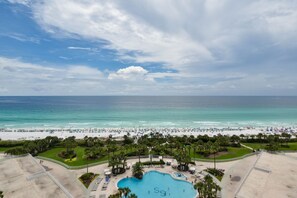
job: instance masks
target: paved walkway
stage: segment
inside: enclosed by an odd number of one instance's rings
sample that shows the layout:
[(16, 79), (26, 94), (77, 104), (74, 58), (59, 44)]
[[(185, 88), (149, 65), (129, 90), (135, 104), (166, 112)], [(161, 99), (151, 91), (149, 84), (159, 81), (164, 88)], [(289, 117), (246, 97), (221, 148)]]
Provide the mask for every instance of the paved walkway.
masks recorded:
[(248, 146), (241, 143), (240, 144), (241, 146), (251, 150), (254, 151), (254, 149), (253, 148)]
[(54, 176), (61, 184), (65, 188), (70, 192), (73, 197), (79, 197), (83, 198), (87, 196), (87, 190), (72, 171), (69, 170), (60, 165), (49, 161), (43, 160), (43, 161), (42, 165), (46, 167), (48, 170), (47, 172)]
[(248, 157), (238, 161), (231, 167), (226, 171), (224, 176), (221, 182), (222, 188), (222, 198), (230, 198), (235, 197), (236, 192), (237, 192), (245, 178), (253, 167), (258, 157), (259, 156), (254, 155), (249, 157)]

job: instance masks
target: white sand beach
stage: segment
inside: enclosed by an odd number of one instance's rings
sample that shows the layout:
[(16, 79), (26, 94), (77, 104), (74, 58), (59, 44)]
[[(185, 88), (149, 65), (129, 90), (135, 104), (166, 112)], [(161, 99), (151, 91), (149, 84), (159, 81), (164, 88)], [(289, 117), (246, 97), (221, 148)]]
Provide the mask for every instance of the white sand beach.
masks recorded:
[(37, 128), (15, 129), (8, 128), (6, 129), (0, 129), (0, 139), (5, 140), (29, 140), (40, 139), (44, 138), (48, 136), (56, 136), (60, 138), (66, 138), (72, 136), (74, 136), (79, 139), (86, 137), (84, 136), (93, 137), (109, 137), (110, 135), (113, 137), (121, 137), (125, 135), (136, 136), (141, 136), (146, 134), (155, 133), (160, 133), (166, 135), (179, 136), (188, 135), (186, 136), (195, 135), (193, 136), (201, 135), (205, 135), (212, 136), (220, 134), (223, 135), (229, 135), (229, 136), (242, 134), (247, 135), (255, 135), (259, 133), (271, 134), (275, 134), (285, 132), (295, 135), (297, 132), (297, 128), (252, 128), (249, 127), (245, 128), (209, 128), (205, 129), (195, 128), (57, 128), (53, 129)]

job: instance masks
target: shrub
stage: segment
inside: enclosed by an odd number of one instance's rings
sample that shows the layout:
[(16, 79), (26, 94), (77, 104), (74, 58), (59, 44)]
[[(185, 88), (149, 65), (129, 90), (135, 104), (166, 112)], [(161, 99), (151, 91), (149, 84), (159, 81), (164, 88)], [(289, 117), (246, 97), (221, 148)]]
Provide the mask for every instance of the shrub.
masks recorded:
[(21, 147), (19, 147), (15, 148), (9, 149), (5, 151), (5, 154), (16, 155), (22, 155), (28, 153), (25, 149)]
[(71, 159), (76, 157), (76, 155), (75, 150), (74, 152), (73, 150), (68, 152), (64, 151), (61, 152), (57, 155), (60, 157), (66, 159)]
[(84, 185), (88, 188), (88, 187), (93, 180), (94, 180), (97, 175), (98, 177), (98, 174), (95, 174), (91, 172), (90, 173), (86, 173), (82, 175), (79, 179)]
[(151, 161), (153, 162), (150, 161), (142, 162), (143, 165), (163, 165), (166, 163), (162, 160), (158, 161)]
[(224, 174), (223, 170), (219, 169), (209, 168), (208, 167), (205, 171), (213, 175), (218, 179), (221, 180), (224, 175)]

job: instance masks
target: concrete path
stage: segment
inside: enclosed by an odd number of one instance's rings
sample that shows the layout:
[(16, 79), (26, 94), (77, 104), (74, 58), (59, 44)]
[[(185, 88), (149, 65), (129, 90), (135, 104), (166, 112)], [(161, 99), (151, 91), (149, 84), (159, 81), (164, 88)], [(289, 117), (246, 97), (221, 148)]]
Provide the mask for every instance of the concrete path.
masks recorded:
[(224, 176), (221, 182), (222, 190), (221, 192), (222, 198), (233, 198), (240, 187), (245, 178), (249, 173), (252, 168), (253, 168), (255, 163), (258, 158), (257, 154), (252, 156), (248, 157), (238, 161), (228, 170), (226, 171)]
[(241, 143), (240, 144), (241, 146), (251, 150), (254, 151), (254, 149), (253, 148), (248, 146)]

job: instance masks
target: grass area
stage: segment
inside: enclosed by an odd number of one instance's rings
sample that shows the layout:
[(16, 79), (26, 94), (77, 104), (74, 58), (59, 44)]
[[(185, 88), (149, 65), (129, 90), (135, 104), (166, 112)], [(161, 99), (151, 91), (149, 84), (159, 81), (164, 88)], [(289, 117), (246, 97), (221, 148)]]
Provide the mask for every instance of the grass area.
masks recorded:
[[(77, 155), (75, 159), (71, 161), (63, 158), (59, 157), (59, 153), (65, 150), (65, 148), (61, 147), (57, 147), (47, 151), (39, 154), (39, 156), (50, 158), (61, 162), (67, 165), (72, 166), (79, 166), (94, 163), (103, 161), (108, 160), (108, 156), (105, 156), (99, 159), (93, 160), (89, 160), (84, 158), (84, 153), (85, 147), (81, 147), (79, 146), (74, 149)], [(220, 154), (220, 155), (216, 157), (216, 159), (221, 160), (235, 158), (251, 153), (252, 151), (246, 148), (242, 147), (228, 147), (228, 152)], [(208, 156), (210, 157), (205, 157), (191, 151), (191, 157), (194, 158), (207, 159), (211, 160), (213, 159), (213, 155)]]
[[(251, 150), (243, 147), (226, 147), (228, 148), (228, 152), (223, 154), (216, 157), (216, 159), (220, 160), (235, 158), (240, 157), (244, 155), (248, 154), (252, 152)], [(191, 155), (192, 158), (209, 159), (213, 159), (213, 155), (208, 156), (210, 157), (205, 157), (199, 154), (195, 153), (192, 152)]]
[[(245, 145), (251, 147), (256, 150), (259, 149), (265, 149), (266, 145), (266, 143), (242, 143)], [(297, 142), (290, 142), (289, 144), (288, 142), (288, 147), (283, 147), (285, 146), (279, 147), (279, 150), (283, 151), (296, 150), (297, 150)]]
[(241, 143), (243, 144), (250, 147), (254, 149), (254, 150), (263, 149), (265, 148), (266, 144), (260, 143)]
[(292, 142), (294, 143), (288, 143), (289, 147), (280, 147), (280, 150), (285, 150), (283, 151), (290, 150), (295, 150), (293, 151), (297, 150), (297, 142)]
[(90, 160), (83, 158), (85, 148), (83, 147), (79, 147), (79, 146), (74, 149), (77, 155), (75, 160), (72, 161), (66, 160), (58, 156), (58, 155), (60, 152), (65, 150), (65, 148), (61, 147), (54, 148), (45, 152), (39, 154), (39, 156), (50, 158), (64, 163), (65, 164), (71, 166), (79, 166), (93, 163), (103, 161), (108, 159), (108, 156), (103, 157), (99, 159), (94, 160)]

